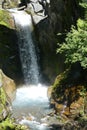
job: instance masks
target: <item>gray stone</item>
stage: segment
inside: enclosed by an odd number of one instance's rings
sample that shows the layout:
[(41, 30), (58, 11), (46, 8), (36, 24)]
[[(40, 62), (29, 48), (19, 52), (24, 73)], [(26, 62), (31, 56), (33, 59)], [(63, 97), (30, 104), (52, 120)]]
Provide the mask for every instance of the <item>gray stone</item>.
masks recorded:
[(33, 7), (35, 13), (37, 13), (41, 11), (43, 11), (43, 7), (38, 3), (31, 3), (31, 4)]
[(37, 24), (42, 20), (46, 18), (46, 16), (44, 14), (44, 10), (42, 6), (43, 5), (41, 5), (37, 2), (33, 2), (33, 0), (30, 2), (32, 3), (29, 3), (26, 10), (31, 13), (32, 17), (34, 23)]
[(38, 24), (41, 20), (45, 19), (47, 17), (43, 17), (45, 16), (43, 15), (39, 13), (40, 14), (35, 15), (32, 15), (32, 17), (34, 24)]

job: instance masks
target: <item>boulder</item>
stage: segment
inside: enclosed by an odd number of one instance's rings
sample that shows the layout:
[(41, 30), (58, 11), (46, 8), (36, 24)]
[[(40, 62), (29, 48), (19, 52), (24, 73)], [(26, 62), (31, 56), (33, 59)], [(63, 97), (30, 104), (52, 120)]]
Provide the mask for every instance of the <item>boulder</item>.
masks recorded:
[[(58, 114), (63, 117), (66, 116), (66, 118), (73, 119), (77, 118), (78, 117), (84, 117), (82, 116), (87, 115), (87, 110), (86, 112), (87, 106), (87, 92), (85, 87), (83, 83), (83, 85), (80, 84), (82, 84), (81, 77), (83, 77), (82, 72), (81, 75), (77, 77), (79, 78), (75, 77), (74, 78), (75, 73), (75, 69), (73, 73), (71, 70), (68, 70), (58, 76), (57, 77), (54, 83), (52, 88), (47, 90), (50, 95), (50, 100), (51, 106), (53, 106), (55, 110), (55, 113)], [(74, 72), (74, 76), (73, 74)]]
[(13, 80), (5, 75), (2, 71), (1, 69), (0, 72), (0, 76), (2, 80), (1, 83), (3, 86), (3, 88), (8, 96), (11, 100), (12, 101), (15, 95), (16, 85), (14, 81), (15, 80)]
[(15, 92), (15, 90), (16, 86), (13, 80), (9, 78), (5, 75), (4, 74), (1, 69), (0, 71), (0, 121), (4, 120), (8, 115), (11, 111), (11, 103), (14, 96), (13, 92), (14, 94)]
[(19, 52), (18, 41), (17, 32), (16, 32), (14, 20), (12, 15), (11, 14), (11, 13), (6, 10), (0, 10), (0, 19), (1, 17), (0, 24), (0, 67), (7, 76), (8, 74), (8, 76), (16, 81), (16, 83), (20, 82), (20, 78), (24, 75), (20, 72), (22, 72), (20, 59)]

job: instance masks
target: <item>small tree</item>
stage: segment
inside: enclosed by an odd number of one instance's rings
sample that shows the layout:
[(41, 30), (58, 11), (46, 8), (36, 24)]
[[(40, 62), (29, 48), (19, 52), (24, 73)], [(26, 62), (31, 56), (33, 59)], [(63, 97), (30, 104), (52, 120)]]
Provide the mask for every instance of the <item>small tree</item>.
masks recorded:
[(74, 63), (78, 62), (80, 63), (82, 67), (86, 69), (87, 67), (87, 1), (85, 0), (84, 2), (80, 4), (80, 5), (84, 7), (85, 11), (85, 18), (84, 20), (78, 19), (77, 24), (77, 28), (74, 26), (71, 27), (71, 30), (67, 35), (64, 43), (60, 45), (59, 43), (59, 48), (57, 49), (57, 53), (63, 53), (65, 56), (65, 63), (68, 63), (69, 65)]
[(71, 30), (69, 33), (68, 33), (64, 43), (60, 45), (59, 43), (59, 48), (57, 49), (57, 53), (64, 53), (65, 57), (66, 58), (65, 63), (72, 64), (78, 62), (80, 63), (83, 68), (87, 68), (87, 22), (86, 20), (82, 20), (80, 18), (77, 22), (77, 30), (74, 25), (73, 27), (72, 25)]

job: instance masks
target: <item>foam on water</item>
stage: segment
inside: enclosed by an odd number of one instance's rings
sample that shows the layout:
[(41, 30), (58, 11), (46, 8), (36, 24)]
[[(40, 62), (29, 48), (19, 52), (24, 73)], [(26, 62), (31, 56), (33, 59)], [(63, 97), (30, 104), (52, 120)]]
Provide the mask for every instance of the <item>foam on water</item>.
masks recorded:
[(27, 86), (25, 85), (17, 89), (16, 96), (16, 98), (13, 103), (14, 106), (19, 106), (20, 103), (22, 105), (20, 106), (24, 106), (32, 104), (32, 105), (36, 105), (40, 104), (44, 102), (44, 103), (48, 103), (49, 101), (48, 102), (47, 91), (47, 86), (44, 86), (40, 84), (39, 83), (36, 87), (36, 85), (32, 85), (28, 86), (27, 84)]

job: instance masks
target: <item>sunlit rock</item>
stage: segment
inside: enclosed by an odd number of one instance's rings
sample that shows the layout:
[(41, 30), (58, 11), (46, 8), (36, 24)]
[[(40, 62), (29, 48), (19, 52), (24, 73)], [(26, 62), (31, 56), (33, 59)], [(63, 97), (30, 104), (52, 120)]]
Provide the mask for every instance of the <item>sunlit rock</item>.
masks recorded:
[(10, 78), (8, 77), (0, 70), (0, 72), (2, 76), (2, 83), (4, 90), (5, 88), (6, 93), (11, 100), (13, 99), (15, 95), (16, 85), (14, 81)]
[(12, 95), (15, 90), (15, 83), (12, 81), (14, 80), (12, 80), (6, 76), (4, 74), (1, 69), (0, 71), (0, 121), (1, 121), (6, 118), (11, 110), (11, 105)]

